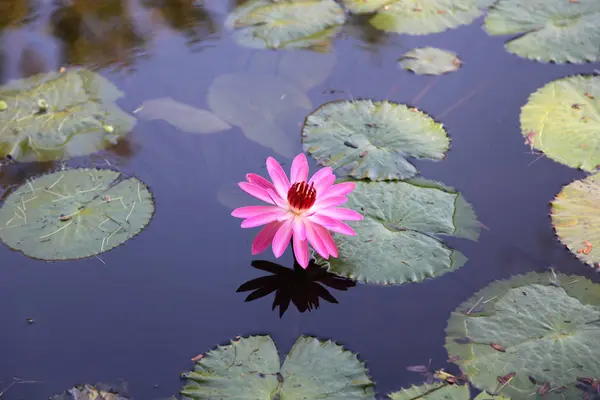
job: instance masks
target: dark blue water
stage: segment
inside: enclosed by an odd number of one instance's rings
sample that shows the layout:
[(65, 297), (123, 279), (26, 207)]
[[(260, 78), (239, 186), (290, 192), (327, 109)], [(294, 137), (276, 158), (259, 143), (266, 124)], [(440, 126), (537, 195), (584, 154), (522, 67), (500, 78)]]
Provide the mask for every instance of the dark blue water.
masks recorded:
[[(504, 51), (503, 38), (487, 36), (480, 22), (438, 34), (416, 37), (377, 33), (356, 19), (333, 44), (337, 60), (331, 76), (307, 93), (314, 107), (334, 99), (369, 98), (413, 104), (444, 123), (453, 142), (446, 161), (416, 163), (424, 177), (441, 181), (463, 192), (486, 227), (477, 243), (455, 239), (447, 241), (470, 259), (460, 270), (426, 282), (398, 287), (355, 286), (344, 292), (330, 290), (340, 304), (321, 301), (320, 309), (300, 314), (292, 304), (283, 317), (271, 309), (273, 294), (253, 302), (244, 302), (247, 293), (235, 293), (242, 283), (269, 273), (250, 267), (253, 260), (274, 260), (270, 251), (253, 258), (249, 246), (258, 229), (239, 229), (239, 220), (230, 216), (231, 209), (247, 197), (231, 195), (231, 188), (249, 172), (265, 173), (265, 158), (273, 156), (288, 166), (291, 160), (247, 139), (238, 128), (210, 135), (185, 134), (163, 121), (140, 121), (123, 143), (99, 155), (70, 161), (67, 165), (112, 165), (145, 181), (155, 193), (157, 213), (140, 236), (98, 258), (49, 264), (32, 260), (3, 246), (0, 250), (0, 379), (5, 387), (15, 377), (40, 383), (15, 385), (1, 399), (42, 399), (80, 383), (128, 381), (131, 394), (138, 399), (156, 399), (177, 393), (182, 384), (178, 374), (192, 366), (190, 358), (238, 335), (271, 333), (281, 352), (286, 352), (301, 333), (334, 339), (365, 359), (380, 394), (422, 381), (420, 375), (404, 369), (410, 365), (431, 363), (433, 368), (454, 368), (445, 362), (444, 331), (449, 313), (476, 291), (492, 281), (519, 273), (553, 267), (560, 271), (599, 278), (558, 243), (551, 228), (548, 203), (563, 185), (585, 174), (531, 153), (519, 131), (519, 113), (529, 94), (549, 81), (575, 73), (590, 73), (600, 65), (550, 65), (520, 59)], [(120, 28), (98, 35), (67, 29), (77, 22), (60, 20), (66, 32), (56, 35), (56, 5), (42, 0), (24, 24), (2, 30), (2, 82), (71, 64), (85, 64), (98, 70), (127, 94), (118, 104), (130, 113), (147, 99), (167, 97), (207, 110), (206, 93), (213, 79), (221, 74), (249, 71), (273, 74), (280, 53), (244, 49), (235, 44), (221, 28), (225, 14), (235, 6), (232, 1), (214, 0), (198, 6), (193, 18), (172, 4), (162, 11), (142, 6), (134, 0), (104, 2), (118, 11), (91, 6), (97, 2), (76, 0), (84, 12), (113, 12), (120, 21)], [(396, 60), (405, 50), (423, 46), (441, 47), (458, 53), (465, 65), (457, 72), (439, 77), (422, 77), (397, 69)], [(4, 191), (32, 176), (61, 166), (53, 163), (5, 167), (0, 174)], [(296, 115), (280, 122), (295, 154), (301, 152), (299, 125), (305, 115)], [(290, 250), (277, 263), (292, 268)], [(178, 11), (189, 18), (177, 19)], [(79, 47), (69, 43), (79, 38)]]

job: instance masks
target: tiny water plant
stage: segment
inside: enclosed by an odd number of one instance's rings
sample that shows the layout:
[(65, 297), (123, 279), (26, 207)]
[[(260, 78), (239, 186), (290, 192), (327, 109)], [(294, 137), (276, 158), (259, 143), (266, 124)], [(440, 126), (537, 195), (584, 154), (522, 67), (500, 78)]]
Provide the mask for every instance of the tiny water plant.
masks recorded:
[(347, 202), (347, 195), (355, 189), (355, 182), (345, 182), (336, 184), (332, 168), (326, 167), (319, 170), (308, 180), (309, 167), (305, 155), (301, 153), (293, 159), (289, 180), (282, 167), (274, 158), (269, 157), (266, 162), (267, 169), (272, 182), (256, 174), (246, 174), (247, 182), (239, 182), (240, 188), (249, 194), (272, 205), (266, 206), (248, 206), (235, 209), (231, 215), (238, 218), (245, 218), (240, 227), (249, 228), (266, 225), (257, 235), (252, 245), (252, 255), (258, 254), (266, 250), (272, 242), (273, 255), (278, 258), (282, 255), (291, 239), (295, 257), (302, 268), (307, 268), (309, 260), (309, 242), (318, 254), (327, 260), (330, 256), (338, 258), (337, 247), (329, 231), (354, 236), (356, 232), (342, 220), (356, 221), (362, 220), (364, 216), (353, 210), (337, 207)]

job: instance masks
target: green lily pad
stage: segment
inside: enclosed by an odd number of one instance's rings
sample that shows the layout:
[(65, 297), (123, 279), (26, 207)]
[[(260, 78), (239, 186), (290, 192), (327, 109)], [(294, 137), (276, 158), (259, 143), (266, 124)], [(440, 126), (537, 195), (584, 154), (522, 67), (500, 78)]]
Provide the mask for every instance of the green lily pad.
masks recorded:
[(83, 385), (78, 385), (70, 389), (59, 395), (56, 395), (50, 398), (50, 400), (128, 400), (128, 397), (121, 396), (117, 391), (111, 390), (104, 390), (88, 384)]
[(334, 168), (339, 175), (348, 175), (359, 179), (368, 178), (372, 180), (405, 179), (414, 176), (417, 172), (416, 168), (408, 161), (408, 157), (442, 160), (451, 143), (442, 125), (436, 122), (426, 114), (414, 108), (386, 101), (356, 100), (358, 101), (336, 101), (325, 104), (315, 110), (306, 118), (302, 131), (302, 139), (305, 151), (312, 155), (320, 164)]
[(506, 49), (513, 54), (526, 58), (544, 62), (571, 63), (595, 62), (600, 60), (600, 31), (598, 22), (600, 18), (600, 3), (596, 0), (530, 0), (526, 1), (516, 0), (499, 0), (489, 12), (485, 21), (485, 30), (492, 35), (519, 35), (506, 43)]
[(551, 159), (575, 168), (580, 168), (586, 171), (594, 171), (600, 163), (600, 76), (572, 76), (551, 82), (546, 85), (531, 95), (527, 103), (522, 108), (520, 117), (522, 134), (531, 147), (541, 151)]
[(495, 396), (488, 393), (484, 391), (483, 391), (477, 395), (474, 399), (475, 400), (510, 400), (510, 397), (506, 397), (502, 395), (497, 395)]
[(435, 277), (454, 270), (463, 265), (467, 259), (459, 252), (448, 247), (434, 235), (445, 235), (478, 240), (480, 226), (471, 207), (459, 193), (436, 182), (421, 180), (390, 182), (371, 182), (357, 181), (355, 190), (348, 196), (349, 200), (346, 206), (359, 212), (365, 216), (362, 221), (348, 223), (357, 232), (356, 236), (335, 235), (334, 239), (339, 249), (339, 258), (332, 258), (325, 260), (317, 256), (317, 262), (336, 274), (362, 282), (388, 285), (409, 282), (419, 282), (430, 277)]
[(600, 224), (600, 172), (580, 180), (576, 180), (564, 187), (551, 203), (551, 219), (556, 233), (561, 242), (575, 255), (582, 261), (595, 268), (600, 265), (600, 232), (598, 228)]
[(154, 203), (152, 195), (144, 183), (135, 178), (126, 178), (118, 172), (106, 169), (77, 168), (46, 174), (26, 182), (9, 195), (0, 209), (0, 238), (6, 245), (31, 257), (44, 260), (64, 260), (90, 257), (111, 249), (127, 241), (144, 229), (151, 219), (154, 211)]
[(412, 49), (404, 54), (399, 60), (400, 67), (422, 75), (439, 75), (457, 70), (461, 65), (461, 61), (455, 53), (446, 50), (430, 47)]
[(49, 161), (91, 154), (107, 147), (129, 132), (135, 124), (135, 119), (116, 106), (113, 102), (123, 95), (114, 85), (96, 73), (83, 69), (73, 69), (63, 73), (51, 72), (12, 82), (0, 88), (0, 100), (6, 105), (0, 113), (0, 157), (10, 157), (18, 161)]
[(304, 48), (321, 45), (337, 34), (346, 20), (344, 10), (333, 0), (296, 0), (281, 2), (274, 2), (270, 0), (250, 0), (236, 8), (226, 19), (225, 26), (234, 31), (233, 38), (241, 45), (253, 48)]
[(350, 400), (375, 399), (372, 382), (363, 363), (358, 360), (356, 355), (331, 341), (320, 341), (314, 338), (303, 336), (299, 337), (281, 366), (275, 345), (270, 336), (251, 336), (232, 341), (229, 345), (219, 347), (210, 351), (196, 363), (194, 371), (183, 374), (188, 384), (180, 391), (185, 399), (201, 400), (234, 399), (270, 400), (275, 398), (288, 399), (315, 399)]
[(413, 400), (417, 399), (430, 400), (470, 400), (470, 394), (468, 385), (453, 385), (446, 383), (425, 384), (427, 383), (417, 386), (412, 386), (407, 389), (402, 389), (399, 391), (388, 395), (391, 400)]
[[(502, 390), (501, 395), (517, 399), (526, 399), (546, 382), (550, 384), (552, 389), (565, 385), (564, 390), (551, 391), (544, 396), (550, 399), (581, 398), (582, 392), (575, 388), (577, 376), (600, 376), (600, 359), (594, 356), (600, 347), (600, 286), (582, 277), (551, 273), (530, 273), (495, 282), (479, 292), (453, 312), (448, 322), (445, 348), (451, 357), (460, 356), (455, 362), (476, 387), (494, 393), (499, 386), (498, 378), (514, 372), (515, 376)], [(533, 378), (537, 384), (532, 383), (529, 377)]]
[(375, 28), (385, 31), (415, 35), (422, 35), (440, 32), (463, 25), (469, 24), (482, 14), (475, 0), (397, 0), (380, 8), (370, 22)]
[(387, 5), (395, 2), (397, 0), (341, 0), (341, 2), (347, 10), (348, 9), (351, 13), (357, 14), (372, 13), (382, 8)]

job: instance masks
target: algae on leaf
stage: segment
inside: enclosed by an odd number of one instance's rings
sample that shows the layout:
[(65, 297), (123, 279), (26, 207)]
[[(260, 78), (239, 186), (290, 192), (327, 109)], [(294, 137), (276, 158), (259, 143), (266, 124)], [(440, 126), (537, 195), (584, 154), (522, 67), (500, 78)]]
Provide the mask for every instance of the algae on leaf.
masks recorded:
[(600, 163), (600, 76), (584, 76), (576, 75), (550, 82), (530, 96), (527, 103), (522, 108), (520, 117), (522, 134), (531, 147), (541, 151), (551, 159), (575, 168), (580, 168), (586, 171), (594, 171)]
[(348, 195), (349, 200), (346, 206), (364, 215), (363, 221), (348, 223), (356, 232), (357, 236), (347, 236), (335, 235), (334, 238), (339, 250), (339, 258), (324, 259), (316, 257), (318, 263), (329, 268), (331, 272), (365, 283), (384, 284), (401, 284), (407, 282), (419, 282), (430, 277), (435, 277), (454, 270), (465, 264), (466, 258), (459, 252), (446, 246), (436, 235), (445, 235), (477, 240), (481, 228), (471, 207), (460, 194), (435, 182), (423, 180), (393, 182), (371, 182), (357, 181), (355, 190)]
[(63, 159), (90, 154), (107, 147), (129, 132), (135, 124), (135, 119), (115, 105), (114, 101), (123, 95), (114, 85), (100, 75), (86, 69), (74, 69), (63, 73), (51, 72), (12, 82), (0, 88), (0, 100), (6, 105), (0, 113), (0, 157), (8, 157), (18, 161), (43, 161)]
[(442, 382), (443, 383), (424, 384), (417, 386), (411, 386), (410, 388), (401, 390), (388, 395), (391, 400), (413, 400), (417, 399), (430, 400), (470, 400), (470, 394), (468, 384), (459, 385)]
[(359, 361), (356, 355), (331, 341), (320, 341), (312, 337), (300, 336), (281, 366), (275, 345), (269, 336), (251, 336), (234, 340), (228, 345), (219, 347), (206, 353), (197, 363), (193, 371), (184, 374), (187, 383), (180, 392), (185, 398), (194, 400), (237, 399), (270, 400), (276, 398), (293, 400), (299, 399), (362, 400), (375, 400), (373, 384), (363, 363)]
[[(544, 397), (548, 399), (580, 398), (583, 393), (576, 388), (577, 376), (600, 376), (600, 359), (595, 356), (600, 346), (600, 286), (583, 277), (552, 273), (530, 273), (495, 282), (479, 292), (453, 312), (448, 322), (445, 346), (450, 357), (458, 357), (455, 362), (468, 377), (474, 386), (494, 394), (499, 385), (499, 378), (511, 373), (516, 373), (500, 394), (516, 399), (525, 399), (536, 393), (546, 382), (553, 389), (565, 386), (564, 390), (551, 390)], [(473, 305), (478, 305), (479, 309), (473, 310)]]
[(227, 28), (234, 30), (233, 37), (241, 45), (253, 48), (305, 48), (322, 45), (329, 42), (330, 38), (335, 36), (345, 22), (345, 12), (334, 0), (299, 0), (276, 2), (269, 0), (250, 0), (236, 8), (227, 18), (225, 24)]
[(544, 62), (570, 63), (579, 63), (600, 61), (600, 7), (599, 0), (499, 0), (489, 12), (485, 21), (485, 30), (492, 35), (519, 35), (506, 43), (506, 49), (510, 52), (522, 57)]
[(143, 230), (152, 218), (154, 210), (154, 203), (152, 195), (144, 183), (133, 177), (127, 178), (115, 171), (104, 169), (77, 168), (46, 174), (28, 181), (9, 195), (0, 209), (0, 238), (6, 245), (31, 257), (44, 260), (64, 260), (90, 257), (111, 249), (127, 241)]
[(442, 49), (430, 47), (413, 49), (403, 54), (399, 60), (400, 67), (422, 75), (439, 75), (450, 72), (456, 71), (461, 65), (461, 61), (455, 53)]
[(565, 186), (551, 203), (551, 219), (556, 234), (562, 243), (579, 259), (596, 269), (600, 268), (600, 172), (580, 180), (576, 180)]
[(442, 125), (421, 111), (402, 104), (396, 104), (386, 101), (356, 100), (358, 101), (336, 101), (322, 105), (314, 111), (306, 118), (302, 131), (303, 149), (313, 156), (320, 164), (331, 167), (340, 175), (348, 175), (359, 179), (368, 178), (372, 180), (405, 179), (414, 176), (417, 172), (416, 168), (408, 161), (408, 157), (440, 160), (444, 158), (450, 141)]

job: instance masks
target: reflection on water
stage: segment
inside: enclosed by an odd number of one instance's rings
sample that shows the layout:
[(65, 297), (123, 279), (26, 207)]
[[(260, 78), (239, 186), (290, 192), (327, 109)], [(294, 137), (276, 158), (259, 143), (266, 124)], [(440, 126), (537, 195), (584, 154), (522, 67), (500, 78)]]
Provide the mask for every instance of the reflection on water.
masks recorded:
[(324, 286), (341, 291), (346, 291), (350, 288), (356, 286), (355, 282), (328, 272), (311, 261), (306, 269), (301, 268), (294, 259), (294, 268), (287, 268), (275, 263), (263, 260), (258, 260), (251, 263), (252, 267), (273, 274), (253, 279), (243, 284), (238, 288), (237, 292), (254, 291), (246, 297), (246, 302), (251, 302), (275, 292), (272, 309), (279, 307), (279, 314), (281, 318), (289, 306), (291, 301), (301, 313), (319, 308), (319, 298), (331, 303), (338, 303), (335, 297)]

